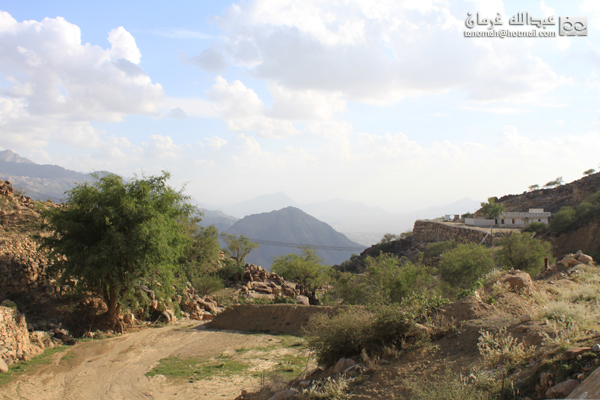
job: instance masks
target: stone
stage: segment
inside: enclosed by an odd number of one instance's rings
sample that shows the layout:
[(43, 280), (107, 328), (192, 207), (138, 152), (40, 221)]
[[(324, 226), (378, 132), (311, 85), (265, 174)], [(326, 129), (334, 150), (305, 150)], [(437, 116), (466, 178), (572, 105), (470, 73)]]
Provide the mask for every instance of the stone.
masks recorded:
[(532, 320), (532, 318), (529, 314), (525, 314), (520, 317), (520, 322), (522, 323), (527, 322)]
[(591, 347), (591, 351), (595, 352), (596, 353), (600, 352), (600, 345), (596, 343), (597, 344), (595, 344)]
[(575, 379), (570, 379), (553, 386), (546, 391), (546, 397), (552, 399), (564, 399), (580, 385), (579, 381)]
[(333, 373), (336, 374), (342, 373), (342, 372), (356, 364), (352, 359), (340, 358), (336, 364), (333, 369)]
[(309, 298), (303, 295), (298, 295), (296, 298), (297, 303), (303, 305), (310, 305), (310, 303)]
[(513, 270), (502, 276), (499, 280), (500, 283), (508, 283), (511, 289), (517, 292), (525, 291), (526, 292), (530, 292), (533, 286), (533, 284), (530, 276), (528, 273), (518, 270)]
[(289, 399), (295, 396), (298, 392), (298, 391), (291, 389), (287, 389), (289, 390), (283, 390), (275, 394), (275, 395), (268, 399), (269, 400), (284, 400)]
[(0, 373), (4, 373), (8, 372), (8, 367), (5, 361), (1, 358), (0, 359)]
[(576, 259), (580, 262), (586, 264), (593, 261), (593, 259), (592, 257), (588, 255), (582, 254)]
[(591, 347), (574, 347), (567, 350), (562, 354), (562, 358), (565, 360), (569, 360), (574, 359), (583, 354), (586, 352), (591, 351)]

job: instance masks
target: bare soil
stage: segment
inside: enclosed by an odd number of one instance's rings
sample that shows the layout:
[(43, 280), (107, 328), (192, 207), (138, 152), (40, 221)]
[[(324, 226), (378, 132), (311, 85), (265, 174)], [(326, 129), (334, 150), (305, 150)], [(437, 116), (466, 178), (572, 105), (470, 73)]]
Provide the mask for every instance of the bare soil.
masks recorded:
[(14, 381), (0, 388), (0, 399), (171, 399), (175, 398), (194, 399), (232, 399), (239, 395), (242, 389), (258, 390), (261, 379), (247, 374), (198, 381), (174, 380), (159, 374), (151, 378), (145, 375), (165, 357), (208, 357), (215, 356), (241, 348), (248, 349), (267, 346), (277, 339), (269, 335), (246, 334), (207, 330), (204, 323), (196, 321), (180, 320), (177, 324), (160, 328), (142, 330), (103, 340), (80, 343), (63, 352), (54, 354), (51, 364), (40, 366), (20, 376)]

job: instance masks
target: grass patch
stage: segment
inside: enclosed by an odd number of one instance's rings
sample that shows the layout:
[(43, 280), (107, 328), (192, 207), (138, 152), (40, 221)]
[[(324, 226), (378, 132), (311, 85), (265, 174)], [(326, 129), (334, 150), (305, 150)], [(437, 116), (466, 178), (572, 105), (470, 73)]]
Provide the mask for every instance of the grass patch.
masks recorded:
[(9, 371), (5, 373), (0, 374), (0, 386), (4, 385), (10, 382), (15, 378), (28, 371), (35, 370), (36, 366), (49, 364), (53, 361), (51, 359), (53, 354), (59, 353), (65, 350), (67, 346), (58, 346), (54, 348), (47, 349), (40, 355), (33, 358), (29, 361), (16, 363), (9, 366)]
[(220, 376), (225, 377), (244, 372), (249, 366), (245, 363), (230, 358), (226, 356), (219, 356), (219, 357), (208, 359), (202, 359), (194, 357), (186, 358), (169, 357), (160, 360), (158, 365), (145, 374), (150, 377), (160, 374), (172, 379), (186, 379), (192, 381), (204, 380), (214, 376)]

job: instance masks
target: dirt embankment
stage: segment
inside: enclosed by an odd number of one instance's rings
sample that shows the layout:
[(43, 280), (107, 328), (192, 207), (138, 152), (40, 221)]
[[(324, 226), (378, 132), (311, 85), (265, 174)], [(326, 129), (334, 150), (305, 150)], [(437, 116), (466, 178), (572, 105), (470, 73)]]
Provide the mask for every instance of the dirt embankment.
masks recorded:
[(228, 329), (252, 332), (266, 332), (278, 334), (283, 334), (302, 335), (302, 328), (308, 321), (311, 316), (320, 313), (331, 313), (335, 312), (335, 308), (324, 306), (320, 307), (296, 305), (284, 304), (275, 304), (273, 305), (238, 305), (228, 309), (216, 317), (210, 325), (210, 328), (217, 329)]

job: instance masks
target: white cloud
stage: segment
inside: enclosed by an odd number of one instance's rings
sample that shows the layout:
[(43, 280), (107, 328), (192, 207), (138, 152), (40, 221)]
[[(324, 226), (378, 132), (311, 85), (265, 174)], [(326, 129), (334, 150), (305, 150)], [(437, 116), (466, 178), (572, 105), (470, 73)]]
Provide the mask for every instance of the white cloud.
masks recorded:
[(341, 92), (329, 93), (325, 91), (313, 90), (293, 90), (280, 85), (273, 84), (269, 86), (269, 90), (273, 98), (273, 104), (272, 109), (267, 112), (267, 115), (275, 118), (293, 120), (303, 120), (326, 119), (332, 118), (335, 113), (345, 111), (346, 105)]
[(228, 143), (225, 139), (215, 136), (213, 137), (208, 137), (204, 139), (207, 143), (208, 146), (214, 148), (218, 149), (224, 146)]
[(125, 116), (133, 114), (156, 114), (163, 97), (163, 88), (158, 84), (154, 84), (145, 72), (138, 66), (141, 54), (132, 35), (122, 27), (114, 28), (107, 34), (111, 47), (106, 49), (87, 43), (82, 45), (80, 28), (62, 18), (46, 18), (39, 22), (31, 20), (18, 23), (8, 12), (0, 12), (0, 74), (10, 86), (0, 89), (0, 123), (3, 133), (0, 138), (0, 146), (22, 147), (24, 142), (30, 147), (45, 147), (52, 138), (70, 146), (83, 147), (99, 146), (100, 137), (88, 121), (121, 121)]
[(207, 91), (207, 98), (213, 103), (216, 114), (222, 117), (227, 123), (228, 128), (232, 131), (237, 132), (253, 131), (261, 136), (273, 138), (289, 136), (299, 133), (290, 121), (282, 121), (267, 117), (264, 112), (264, 104), (253, 90), (246, 87), (241, 81), (237, 80), (230, 83), (219, 75), (215, 80), (216, 83)]
[[(224, 32), (222, 44), (233, 64), (250, 69), (252, 76), (273, 82), (290, 90), (329, 92), (344, 100), (381, 104), (393, 103), (408, 96), (442, 93), (454, 89), (465, 91), (470, 98), (480, 101), (521, 98), (549, 91), (561, 83), (559, 76), (539, 57), (531, 53), (531, 41), (476, 40), (462, 37), (464, 18), (457, 18), (452, 11), (464, 7), (440, 1), (419, 2), (405, 1), (385, 1), (376, 3), (359, 0), (342, 2), (315, 0), (280, 2), (269, 0), (252, 0), (235, 4), (217, 21)], [(480, 1), (475, 4), (484, 11), (488, 9), (504, 13), (503, 2)]]
[(187, 115), (183, 109), (179, 107), (175, 107), (177, 108), (172, 109), (167, 116), (170, 118), (181, 119), (183, 119), (187, 117)]

